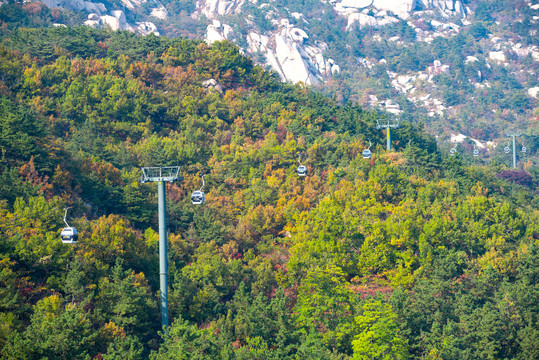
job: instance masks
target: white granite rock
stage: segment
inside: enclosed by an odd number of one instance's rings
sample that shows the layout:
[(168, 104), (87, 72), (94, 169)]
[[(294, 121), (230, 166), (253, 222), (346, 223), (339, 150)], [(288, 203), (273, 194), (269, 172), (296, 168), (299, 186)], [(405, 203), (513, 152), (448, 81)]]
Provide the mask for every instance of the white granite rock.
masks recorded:
[(160, 36), (160, 34), (156, 26), (156, 25), (151, 22), (137, 22), (136, 25), (137, 25), (135, 29), (132, 30), (135, 31), (143, 35), (147, 35), (151, 33), (157, 36)]
[[(340, 71), (340, 67), (331, 59), (326, 59), (323, 54), (328, 49), (327, 44), (321, 42), (309, 43), (309, 36), (304, 30), (290, 24), (288, 19), (275, 20), (278, 31), (262, 35), (253, 31), (247, 34), (246, 39), (249, 53), (255, 54), (260, 58), (265, 59), (265, 64), (278, 73), (283, 81), (298, 82), (303, 82), (310, 85), (319, 83), (322, 79)], [(229, 26), (214, 19), (211, 24), (207, 27), (206, 40), (210, 44), (218, 40), (231, 39), (233, 32)]]
[(122, 4), (127, 8), (130, 10), (133, 10), (140, 7), (143, 3), (146, 3), (146, 0), (121, 0)]
[[(50, 8), (59, 7), (69, 10), (78, 11), (86, 11), (89, 13), (88, 18), (83, 24), (94, 28), (108, 27), (113, 30), (120, 30), (135, 31), (144, 35), (151, 33), (159, 35), (157, 28), (152, 22), (144, 22), (138, 23), (134, 26), (128, 23), (123, 10), (114, 10), (107, 14), (107, 7), (102, 3), (80, 0), (43, 0), (42, 2)], [(162, 19), (166, 19), (167, 13), (163, 5), (157, 0), (121, 0), (123, 5), (130, 10), (135, 10), (145, 3), (150, 2), (156, 6), (152, 11), (152, 16)]]
[(120, 22), (118, 18), (114, 16), (106, 15), (105, 16), (101, 16), (101, 20), (104, 27), (109, 27), (111, 30), (116, 31), (121, 29), (120, 26)]
[(303, 43), (304, 40), (309, 38), (307, 34), (304, 30), (298, 28), (294, 28), (290, 30), (290, 35), (293, 41), (300, 43)]
[(161, 5), (156, 8), (153, 8), (150, 14), (150, 16), (163, 20), (167, 20), (168, 18), (168, 13), (165, 7), (164, 6), (160, 4)]
[(354, 23), (358, 23), (360, 27), (360, 28), (369, 27), (374, 27), (378, 26), (378, 21), (375, 17), (371, 16), (361, 13), (354, 13), (350, 15), (349, 14), (346, 30), (349, 30)]
[(240, 12), (245, 0), (202, 0), (197, 7), (199, 12), (209, 18), (214, 18), (219, 15), (228, 15), (238, 13)]
[(372, 6), (378, 9), (390, 11), (401, 18), (405, 19), (409, 18), (410, 14), (416, 5), (416, 0), (374, 0)]
[(232, 40), (234, 34), (233, 30), (229, 25), (225, 24), (221, 24), (221, 22), (215, 19), (214, 19), (211, 24), (207, 26), (206, 37), (206, 42), (210, 45), (216, 41), (228, 40)]
[(528, 93), (531, 97), (536, 98), (538, 98), (539, 96), (539, 87), (535, 87), (528, 89)]
[(214, 90), (222, 94), (223, 94), (224, 90), (221, 84), (219, 84), (216, 80), (212, 78), (213, 79), (209, 79), (202, 82), (202, 86), (208, 90)]
[(503, 51), (491, 51), (493, 52), (489, 52), (489, 59), (501, 62), (505, 62), (507, 60)]
[(104, 4), (102, 3), (95, 3), (87, 1), (84, 1), (83, 3), (86, 11), (92, 13), (96, 13), (99, 15), (106, 14), (107, 10)]
[(84, 21), (83, 25), (88, 26), (96, 29), (101, 28), (102, 25), (100, 17), (98, 20), (89, 20), (91, 19)]
[(126, 18), (124, 12), (121, 10), (114, 10), (110, 12), (111, 15), (117, 18), (121, 25), (122, 24), (126, 24)]
[(288, 38), (282, 35), (275, 36), (276, 50), (275, 48), (276, 57), (283, 72), (287, 80), (294, 82), (304, 82), (307, 84), (314, 84), (318, 83), (318, 80), (312, 76), (308, 70), (308, 66), (303, 59), (296, 43), (292, 41)]

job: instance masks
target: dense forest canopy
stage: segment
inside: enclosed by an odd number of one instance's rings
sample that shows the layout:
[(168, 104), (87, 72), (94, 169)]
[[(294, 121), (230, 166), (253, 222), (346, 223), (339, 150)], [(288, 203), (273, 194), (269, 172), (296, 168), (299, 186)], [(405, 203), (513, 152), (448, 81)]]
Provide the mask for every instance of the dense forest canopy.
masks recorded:
[[(374, 359), (530, 359), (539, 357), (539, 205), (537, 168), (511, 170), (500, 160), (481, 166), (462, 156), (450, 157), (422, 127), (403, 122), (392, 134), (393, 152), (385, 151), (385, 132), (375, 129), (376, 121), (388, 116), (352, 105), (345, 106), (306, 87), (283, 84), (243, 55), (229, 42), (218, 42), (209, 47), (204, 42), (77, 27), (30, 28), (3, 29), (0, 50), (0, 352), (5, 359)], [(159, 282), (156, 185), (140, 183), (141, 166), (180, 166), (184, 181), (166, 184), (169, 241), (170, 327), (161, 338), (158, 301)], [(80, 231), (77, 245), (63, 244), (59, 238), (65, 206), (70, 206), (68, 221)], [(201, 176), (206, 174), (206, 205), (191, 205), (190, 193), (201, 186)], [(308, 169), (308, 177), (297, 177), (298, 154)], [(365, 160), (361, 154), (371, 141), (373, 157)], [(202, 86), (212, 78), (219, 86)]]

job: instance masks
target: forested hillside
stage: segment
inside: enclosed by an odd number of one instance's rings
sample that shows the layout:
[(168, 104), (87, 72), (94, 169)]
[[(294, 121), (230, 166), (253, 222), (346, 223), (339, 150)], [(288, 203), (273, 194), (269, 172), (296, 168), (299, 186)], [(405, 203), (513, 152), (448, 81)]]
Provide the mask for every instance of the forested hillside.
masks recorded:
[[(387, 116), (353, 105), (341, 106), (334, 100), (303, 87), (284, 84), (245, 57), (229, 42), (215, 42), (210, 48), (204, 42), (77, 27), (33, 28), (3, 29), (0, 50), (0, 355), (4, 359), (527, 359), (539, 358), (539, 208), (537, 167), (510, 171), (501, 161), (479, 166), (458, 155), (451, 158), (422, 127), (403, 122), (392, 134), (393, 152), (385, 151), (385, 133), (373, 127)], [(140, 183), (141, 166), (180, 165), (184, 181), (167, 184), (170, 288), (170, 327), (161, 338), (158, 297), (159, 282), (156, 185)], [(78, 244), (63, 244), (59, 239), (65, 207), (69, 205), (68, 222), (79, 230)], [(206, 204), (192, 205), (190, 193), (200, 188), (205, 174)], [(309, 173), (302, 179), (296, 174), (299, 154)], [(373, 158), (364, 160), (361, 153), (372, 141)]]

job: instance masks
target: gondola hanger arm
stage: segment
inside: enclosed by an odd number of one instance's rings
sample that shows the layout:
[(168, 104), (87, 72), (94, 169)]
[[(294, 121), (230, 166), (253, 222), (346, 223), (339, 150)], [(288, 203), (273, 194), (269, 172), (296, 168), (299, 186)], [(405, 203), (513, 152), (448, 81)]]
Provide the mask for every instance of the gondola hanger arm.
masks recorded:
[(67, 227), (70, 227), (66, 220), (67, 214), (67, 210), (71, 207), (65, 207), (64, 209), (65, 211), (63, 220)]
[(198, 190), (201, 191), (202, 191), (202, 190), (205, 185), (205, 178), (204, 180), (205, 175), (202, 175), (202, 185), (200, 189)]

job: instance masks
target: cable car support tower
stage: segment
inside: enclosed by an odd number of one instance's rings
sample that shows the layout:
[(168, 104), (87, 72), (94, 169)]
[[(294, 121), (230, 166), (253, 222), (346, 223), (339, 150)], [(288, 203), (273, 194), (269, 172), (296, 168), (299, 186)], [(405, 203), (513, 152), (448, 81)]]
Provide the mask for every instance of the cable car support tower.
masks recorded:
[(387, 130), (387, 148), (386, 146), (388, 153), (391, 149), (391, 128), (398, 128), (399, 126), (400, 119), (396, 119), (396, 121), (391, 122), (388, 118), (385, 124), (380, 124), (379, 120), (377, 120), (377, 124), (376, 129), (380, 130), (381, 129), (386, 128)]
[(143, 167), (142, 172), (141, 183), (154, 182), (158, 182), (158, 207), (159, 229), (159, 248), (160, 270), (160, 298), (161, 320), (163, 332), (168, 326), (168, 275), (167, 252), (166, 223), (166, 201), (165, 182), (181, 181), (184, 178), (179, 175), (180, 166), (174, 166), (172, 167)]
[(507, 134), (508, 137), (512, 137), (513, 157), (513, 168), (515, 168), (517, 167), (516, 150), (516, 137), (521, 136), (521, 134), (513, 133)]

